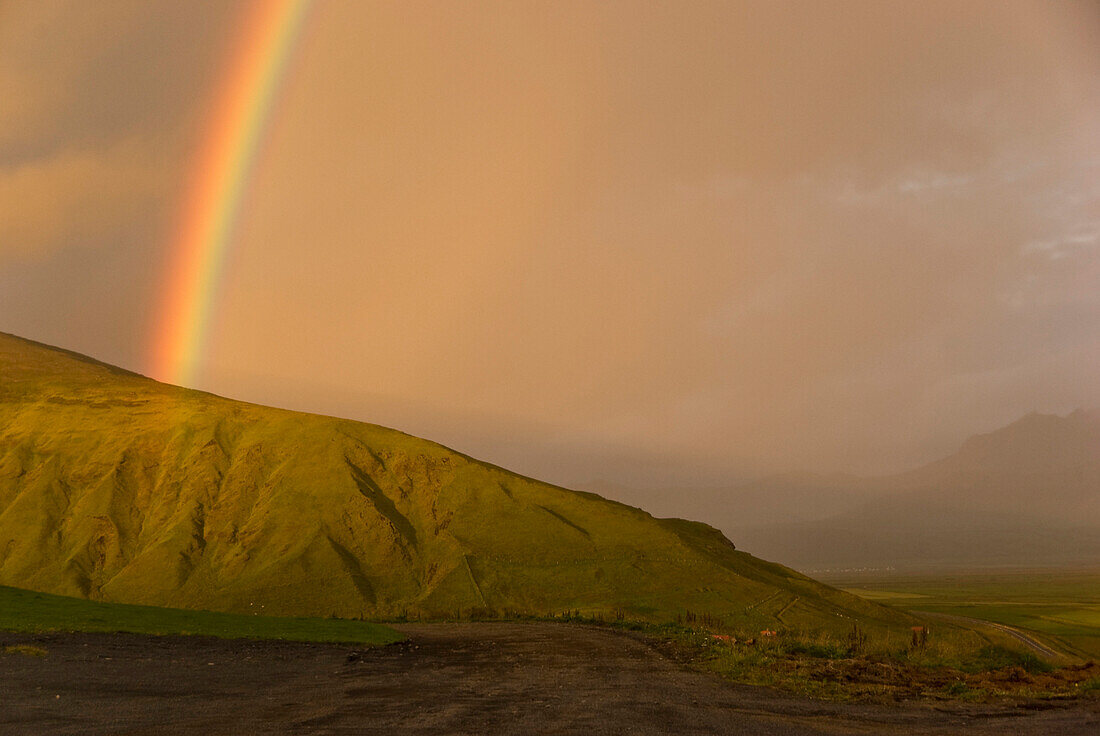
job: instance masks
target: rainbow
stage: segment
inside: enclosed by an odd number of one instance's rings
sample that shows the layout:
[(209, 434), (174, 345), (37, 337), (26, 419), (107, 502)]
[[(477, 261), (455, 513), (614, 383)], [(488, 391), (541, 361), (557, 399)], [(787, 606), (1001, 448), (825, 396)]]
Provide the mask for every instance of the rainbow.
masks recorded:
[(241, 34), (232, 49), (225, 79), (216, 92), (209, 119), (171, 239), (162, 299), (155, 316), (148, 371), (153, 378), (185, 386), (192, 382), (206, 342), (212, 308), (237, 219), (273, 103), (304, 22), (311, 0), (249, 0), (243, 17)]

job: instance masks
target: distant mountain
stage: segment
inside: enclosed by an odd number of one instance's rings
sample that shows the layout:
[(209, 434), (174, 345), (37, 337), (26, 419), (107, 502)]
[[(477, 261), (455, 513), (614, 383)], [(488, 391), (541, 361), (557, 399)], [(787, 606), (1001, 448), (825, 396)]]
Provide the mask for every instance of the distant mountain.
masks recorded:
[(840, 629), (857, 619), (874, 626), (905, 625), (906, 617), (737, 550), (718, 530), (704, 524), (655, 517), (636, 508), (525, 478), (422, 439), (374, 425), (247, 404), (163, 384), (75, 354), (0, 334), (0, 584), (103, 600), (288, 615), (389, 616), (399, 615), (452, 616), (459, 610), (510, 611), (538, 615), (570, 609), (667, 621), (687, 609), (717, 616), (732, 624)]
[(967, 508), (1059, 521), (1074, 525), (1085, 523), (1100, 527), (1100, 411), (1079, 410), (1065, 417), (1032, 413), (999, 430), (969, 438), (955, 454), (919, 469), (887, 480), (890, 486), (900, 491), (924, 493), (940, 502), (961, 504)]
[[(905, 474), (869, 479), (804, 477), (793, 483), (780, 478), (727, 490), (724, 498), (724, 511), (710, 519), (746, 549), (809, 572), (839, 567), (951, 567), (1004, 565), (1100, 564), (1100, 411), (1078, 411), (1066, 416), (1031, 414), (999, 430), (967, 439), (955, 454)], [(790, 519), (778, 520), (790, 508)]]

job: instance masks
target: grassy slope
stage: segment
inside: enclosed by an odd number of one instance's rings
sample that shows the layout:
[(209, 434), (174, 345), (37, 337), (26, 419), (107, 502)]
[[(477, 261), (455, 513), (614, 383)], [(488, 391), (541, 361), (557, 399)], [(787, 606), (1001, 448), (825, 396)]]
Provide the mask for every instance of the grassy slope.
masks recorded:
[(873, 628), (905, 627), (906, 615), (824, 586), (792, 571), (736, 551), (718, 531), (699, 523), (656, 519), (638, 509), (524, 478), (421, 439), (374, 425), (261, 407), (162, 384), (68, 353), (0, 333), (0, 583), (101, 600), (243, 612), (262, 610), (277, 615), (384, 617), (407, 613), (438, 617), (476, 608), (543, 614), (568, 608), (589, 612), (621, 610), (638, 619), (669, 620), (685, 609), (721, 617), (734, 626), (842, 630), (858, 619)]
[(105, 632), (125, 632), (160, 635), (175, 634), (215, 636), (222, 638), (251, 638), (314, 642), (333, 642), (378, 645), (400, 641), (405, 637), (389, 627), (365, 622), (334, 619), (302, 618), (283, 618), (96, 602), (0, 586), (0, 631), (33, 632), (56, 631)]

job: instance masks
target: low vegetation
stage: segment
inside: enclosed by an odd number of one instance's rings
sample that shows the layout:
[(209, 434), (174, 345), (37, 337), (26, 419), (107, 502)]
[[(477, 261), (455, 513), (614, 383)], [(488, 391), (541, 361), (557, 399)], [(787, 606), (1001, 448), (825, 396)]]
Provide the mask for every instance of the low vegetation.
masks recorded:
[[(702, 666), (741, 682), (779, 687), (815, 696), (833, 698), (950, 698), (977, 701), (1016, 698), (1100, 697), (1100, 618), (1100, 572), (1047, 570), (1036, 572), (1008, 572), (918, 576), (865, 574), (831, 579), (848, 591), (911, 612), (921, 623), (909, 629), (867, 629), (857, 624), (847, 636), (785, 629), (766, 639), (751, 631), (718, 630), (706, 627), (686, 630), (668, 638)], [(1009, 625), (1055, 650), (1060, 656), (1041, 656), (1009, 633), (983, 624), (981, 620)]]
[(1057, 667), (1006, 643), (975, 648), (972, 642), (973, 632), (944, 626), (936, 629), (925, 647), (914, 647), (900, 634), (882, 639), (861, 634), (843, 638), (821, 633), (778, 632), (762, 638), (758, 632), (717, 633), (699, 628), (671, 625), (662, 627), (641, 627), (642, 633), (659, 641), (664, 651), (694, 666), (742, 683), (773, 687), (813, 697), (837, 700), (868, 699), (882, 701), (918, 699), (960, 699), (974, 702), (1100, 697), (1100, 664), (1087, 662)]
[[(0, 586), (0, 632), (122, 632), (159, 635), (200, 635), (230, 638), (278, 639), (291, 641), (352, 643), (362, 645), (381, 645), (403, 640), (403, 636), (391, 628), (378, 624), (337, 619), (268, 617), (94, 602)], [(8, 653), (35, 654), (28, 645), (13, 645), (7, 648)]]

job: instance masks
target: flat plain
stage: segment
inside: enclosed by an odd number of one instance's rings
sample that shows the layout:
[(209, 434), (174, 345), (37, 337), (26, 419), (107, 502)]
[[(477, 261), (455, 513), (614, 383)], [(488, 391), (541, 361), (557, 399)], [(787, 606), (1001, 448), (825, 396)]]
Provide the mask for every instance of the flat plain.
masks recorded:
[(1024, 570), (972, 571), (907, 574), (883, 572), (863, 573), (836, 573), (821, 577), (825, 581), (856, 594), (903, 610), (934, 613), (998, 623), (1026, 631), (1057, 651), (1081, 660), (1100, 659), (1100, 570)]

